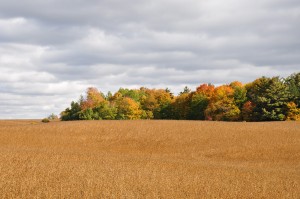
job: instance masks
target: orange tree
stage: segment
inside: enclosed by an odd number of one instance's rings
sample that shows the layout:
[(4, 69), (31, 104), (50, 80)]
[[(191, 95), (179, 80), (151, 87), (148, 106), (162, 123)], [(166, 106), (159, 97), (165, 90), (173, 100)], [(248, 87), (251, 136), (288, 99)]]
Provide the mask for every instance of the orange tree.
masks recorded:
[(188, 119), (197, 120), (203, 120), (205, 119), (205, 115), (204, 113), (208, 105), (210, 100), (213, 95), (215, 87), (213, 86), (215, 85), (207, 84), (203, 84), (198, 87), (197, 87), (196, 91), (191, 93), (189, 98), (190, 100), (190, 109), (188, 117)]
[(222, 85), (224, 86), (220, 86), (215, 89), (213, 95), (207, 108), (205, 111), (206, 118), (210, 120), (214, 120), (221, 121), (219, 120), (230, 121), (235, 121), (240, 119), (240, 112), (241, 112), (237, 105), (235, 104), (234, 95), (234, 89), (231, 87), (227, 85)]

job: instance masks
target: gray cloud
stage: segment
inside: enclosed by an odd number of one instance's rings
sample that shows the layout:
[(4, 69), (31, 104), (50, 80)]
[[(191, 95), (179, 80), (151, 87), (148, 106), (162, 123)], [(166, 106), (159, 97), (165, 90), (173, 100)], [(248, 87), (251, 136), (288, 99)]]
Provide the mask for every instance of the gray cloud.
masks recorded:
[(300, 34), (300, 2), (296, 0), (262, 0), (257, 2), (248, 0), (231, 0), (227, 1), (215, 0), (206, 1), (202, 0), (159, 0), (148, 1), (128, 0), (93, 0), (89, 1), (77, 0), (46, 0), (42, 1), (26, 0), (20, 1), (12, 0), (8, 1), (0, 0), (0, 109), (0, 118), (34, 118), (43, 117), (53, 112), (57, 114), (67, 106), (71, 100), (77, 100), (78, 96), (83, 93), (88, 86), (95, 86), (104, 92), (115, 91), (120, 87), (137, 88), (141, 86), (169, 88), (177, 94), (186, 84), (192, 88), (202, 83), (208, 82), (216, 84), (228, 83), (235, 80), (249, 82), (261, 76), (284, 76), (300, 71), (300, 42), (298, 38)]

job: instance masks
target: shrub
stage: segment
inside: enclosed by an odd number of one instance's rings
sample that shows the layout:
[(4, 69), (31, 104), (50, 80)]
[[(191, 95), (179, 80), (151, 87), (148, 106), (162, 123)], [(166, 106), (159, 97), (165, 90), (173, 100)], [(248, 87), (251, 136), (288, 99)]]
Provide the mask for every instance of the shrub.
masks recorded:
[(45, 118), (41, 120), (43, 121), (41, 122), (45, 123), (49, 123), (51, 121), (47, 118)]

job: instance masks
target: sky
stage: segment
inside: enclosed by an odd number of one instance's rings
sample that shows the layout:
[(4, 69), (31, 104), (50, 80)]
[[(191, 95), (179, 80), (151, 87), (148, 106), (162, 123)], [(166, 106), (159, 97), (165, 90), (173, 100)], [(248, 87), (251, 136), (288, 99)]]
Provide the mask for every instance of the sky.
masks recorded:
[(202, 83), (225, 84), (236, 80), (246, 83), (262, 76), (278, 76), (285, 77), (300, 70), (300, 0), (294, 0), (180, 0), (66, 0), (0, 0), (0, 119), (35, 118), (43, 118), (52, 113), (58, 114), (68, 106), (72, 100), (78, 100), (88, 87), (96, 87), (103, 92), (116, 91), (120, 88), (138, 88), (142, 86), (150, 88), (170, 88), (172, 92), (177, 93), (187, 86), (193, 90)]

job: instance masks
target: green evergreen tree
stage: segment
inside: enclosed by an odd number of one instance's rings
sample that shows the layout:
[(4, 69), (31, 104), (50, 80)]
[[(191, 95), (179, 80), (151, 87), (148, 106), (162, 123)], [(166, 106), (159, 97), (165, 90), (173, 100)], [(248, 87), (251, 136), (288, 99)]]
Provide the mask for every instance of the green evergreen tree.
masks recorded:
[(255, 105), (253, 109), (253, 116), (252, 120), (257, 121), (280, 121), (284, 120), (287, 114), (287, 104), (289, 101), (289, 97), (288, 86), (278, 77), (269, 78), (263, 77), (256, 80), (248, 86), (248, 97)]
[(80, 120), (79, 114), (81, 110), (81, 108), (78, 102), (71, 101), (73, 102), (71, 102), (71, 106), (70, 108), (66, 108), (61, 114), (61, 119), (62, 121), (75, 120)]
[(291, 75), (285, 79), (285, 83), (288, 85), (288, 89), (290, 94), (290, 100), (296, 103), (299, 109), (300, 107), (300, 71), (299, 73), (295, 73)]

